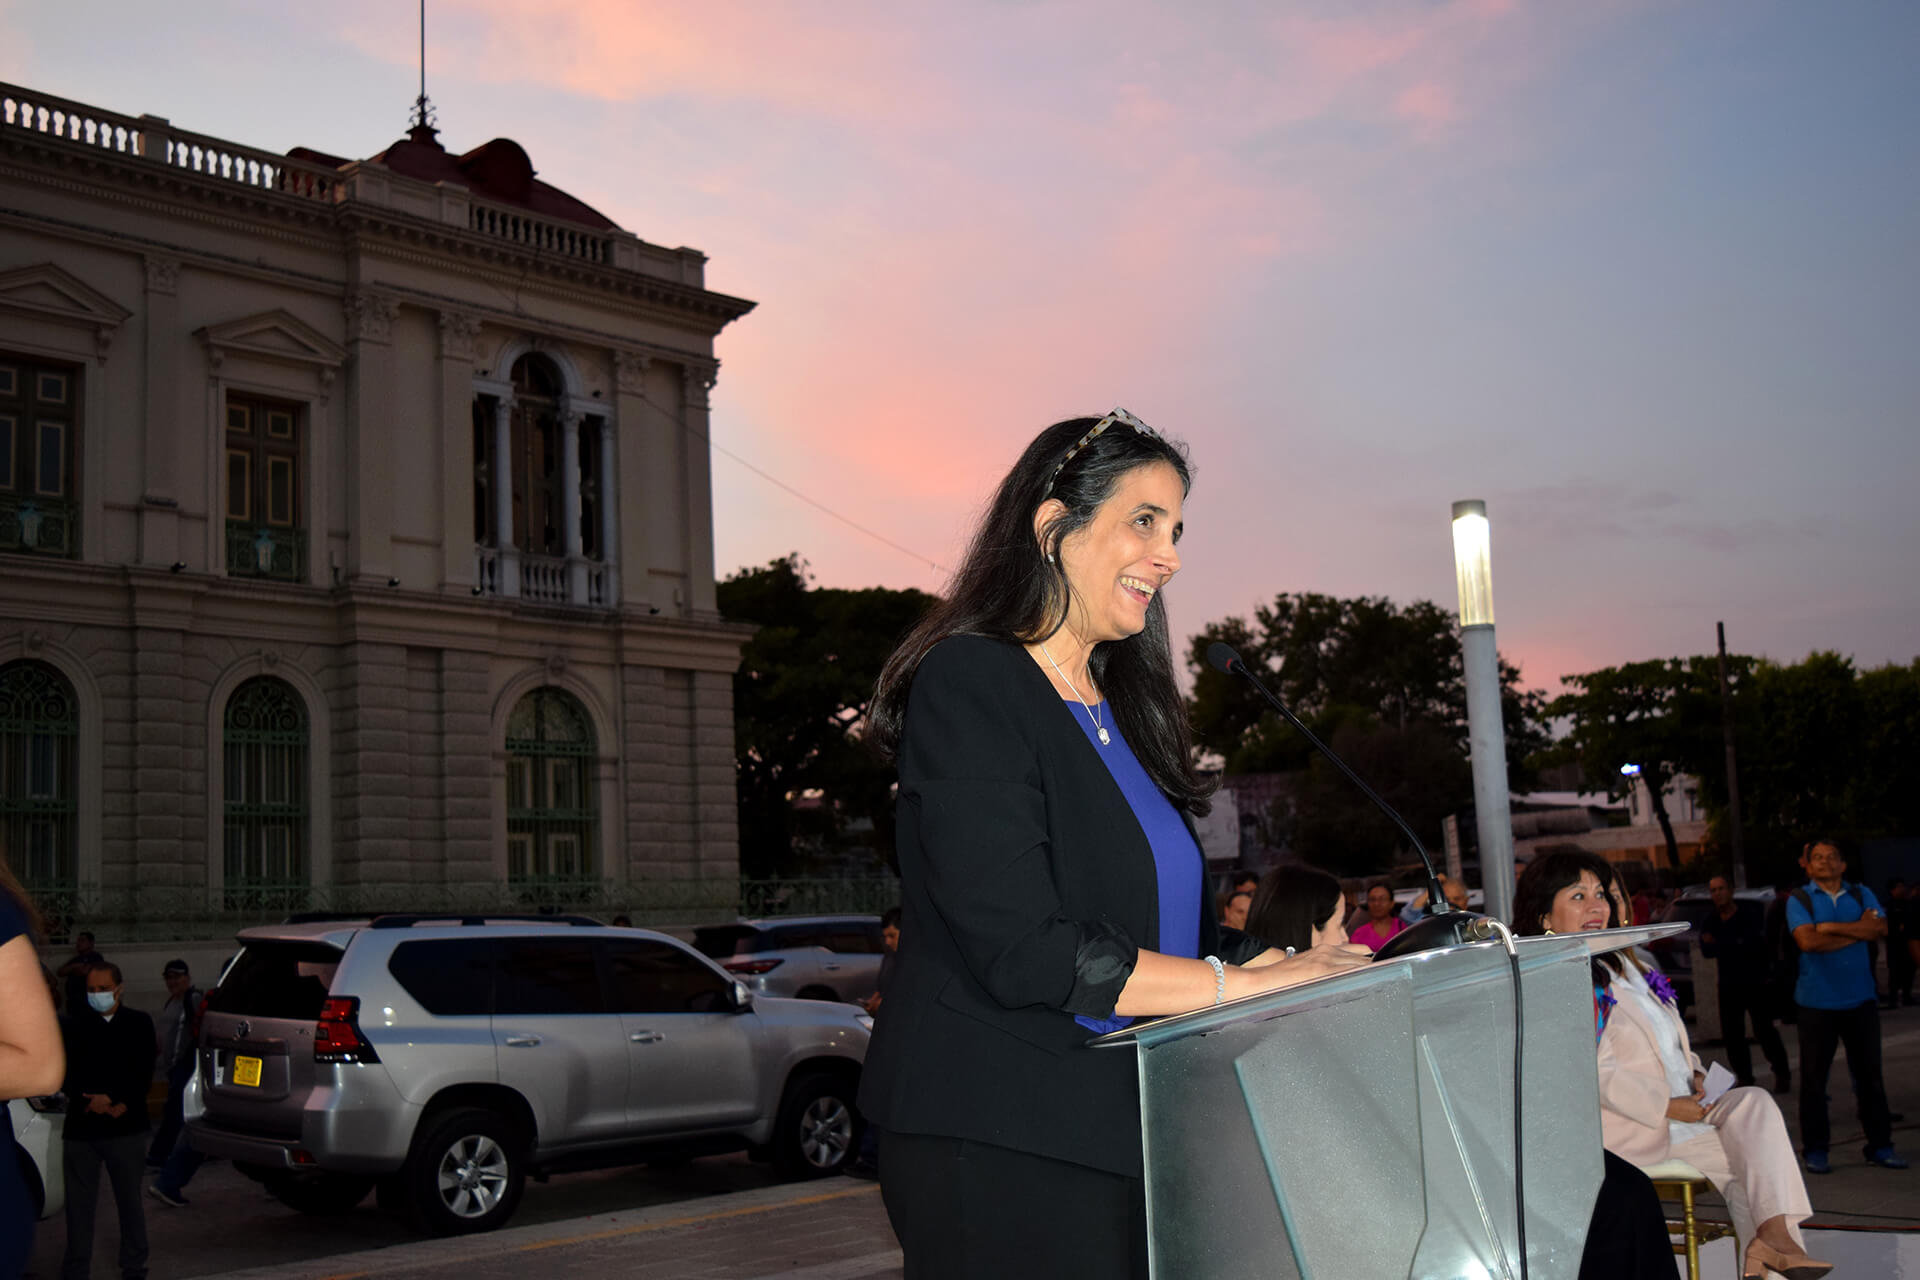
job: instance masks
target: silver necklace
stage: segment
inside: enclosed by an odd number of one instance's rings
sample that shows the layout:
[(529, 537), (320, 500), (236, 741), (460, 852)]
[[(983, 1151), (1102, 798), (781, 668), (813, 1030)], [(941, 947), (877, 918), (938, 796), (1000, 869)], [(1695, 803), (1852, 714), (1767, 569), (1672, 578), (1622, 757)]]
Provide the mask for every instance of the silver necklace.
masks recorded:
[(1051, 666), (1083, 705), (1095, 725), (1097, 738), (1102, 746), (1110, 744), (1110, 735), (1103, 725), (1099, 714), (1087, 701), (1070, 679), (1052, 658), (1043, 642), (1039, 647)]

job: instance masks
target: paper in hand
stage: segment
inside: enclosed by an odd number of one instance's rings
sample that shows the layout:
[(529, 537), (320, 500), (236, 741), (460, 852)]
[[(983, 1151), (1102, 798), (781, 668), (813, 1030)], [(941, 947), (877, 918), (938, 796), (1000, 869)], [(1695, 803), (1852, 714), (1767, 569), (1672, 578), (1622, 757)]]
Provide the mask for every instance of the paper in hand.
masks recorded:
[(1715, 1062), (1709, 1065), (1705, 1078), (1700, 1104), (1705, 1107), (1713, 1107), (1737, 1082), (1736, 1077), (1722, 1064)]

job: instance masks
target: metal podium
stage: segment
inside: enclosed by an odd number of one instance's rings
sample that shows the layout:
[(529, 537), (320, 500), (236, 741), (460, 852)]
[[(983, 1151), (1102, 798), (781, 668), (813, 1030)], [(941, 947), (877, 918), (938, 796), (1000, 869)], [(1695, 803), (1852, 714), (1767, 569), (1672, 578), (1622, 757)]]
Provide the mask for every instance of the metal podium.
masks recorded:
[[(1504, 946), (1490, 941), (1418, 953), (1268, 994), (1130, 1027), (1092, 1042), (1113, 1052), (1132, 1046), (1139, 1064), (1151, 1269), (1160, 1280), (1267, 1277), (1277, 1280), (1519, 1280), (1514, 1182), (1513, 975)], [(1521, 1097), (1527, 1257), (1531, 1280), (1575, 1280), (1602, 1168), (1590, 956), (1666, 935), (1684, 926), (1663, 925), (1576, 935), (1518, 939), (1525, 1028)]]

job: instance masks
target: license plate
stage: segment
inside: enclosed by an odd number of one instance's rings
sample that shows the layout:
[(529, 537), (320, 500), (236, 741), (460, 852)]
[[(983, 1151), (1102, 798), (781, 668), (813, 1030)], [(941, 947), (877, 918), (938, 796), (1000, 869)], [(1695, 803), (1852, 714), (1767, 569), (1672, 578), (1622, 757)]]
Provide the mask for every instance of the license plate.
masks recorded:
[(258, 1087), (261, 1081), (263, 1062), (261, 1058), (248, 1056), (235, 1056), (233, 1068), (233, 1082), (237, 1085), (249, 1087)]

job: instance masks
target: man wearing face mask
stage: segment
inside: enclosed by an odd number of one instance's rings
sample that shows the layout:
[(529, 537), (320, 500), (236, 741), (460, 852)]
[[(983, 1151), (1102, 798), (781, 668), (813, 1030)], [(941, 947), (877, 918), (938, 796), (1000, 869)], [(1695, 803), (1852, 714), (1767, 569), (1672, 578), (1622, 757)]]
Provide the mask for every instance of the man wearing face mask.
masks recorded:
[(102, 961), (86, 972), (86, 1008), (70, 1011), (64, 1027), (67, 1059), (64, 1147), (67, 1242), (62, 1269), (63, 1280), (86, 1280), (90, 1273), (100, 1174), (104, 1168), (114, 1193), (120, 1228), (119, 1266), (123, 1280), (145, 1280), (149, 1250), (140, 1188), (149, 1124), (146, 1096), (157, 1054), (155, 1031), (149, 1015), (122, 1005), (123, 977), (117, 965)]

